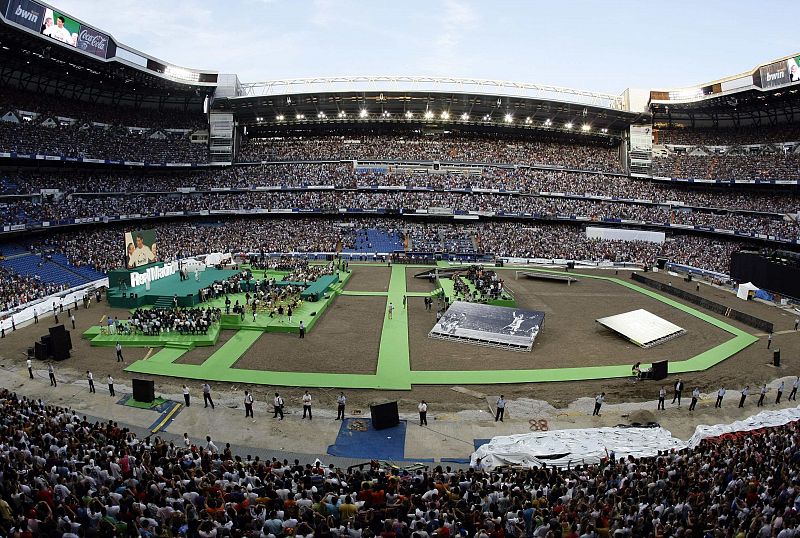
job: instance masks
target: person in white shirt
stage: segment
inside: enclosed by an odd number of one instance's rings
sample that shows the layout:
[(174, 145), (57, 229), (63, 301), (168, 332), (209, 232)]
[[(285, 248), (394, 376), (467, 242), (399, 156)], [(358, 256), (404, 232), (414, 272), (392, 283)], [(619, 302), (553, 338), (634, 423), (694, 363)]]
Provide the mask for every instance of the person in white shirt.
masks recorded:
[(344, 420), (346, 402), (346, 398), (343, 392), (340, 392), (340, 394), (337, 398), (337, 418), (334, 420)]
[(783, 381), (781, 381), (779, 386), (777, 390), (777, 394), (775, 404), (780, 404), (780, 402), (785, 385)]
[(689, 407), (689, 411), (694, 411), (697, 403), (700, 397), (700, 393), (699, 388), (696, 387), (693, 391), (692, 394), (692, 399)]
[(308, 390), (306, 390), (302, 398), (303, 404), (303, 415), (302, 419), (305, 419), (307, 414), (310, 421), (312, 419), (312, 411), (311, 406), (312, 398)]
[(420, 422), (420, 426), (427, 425), (427, 415), (428, 405), (423, 399), (418, 406), (419, 416)]
[(738, 406), (739, 408), (743, 408), (746, 399), (749, 394), (749, 386), (748, 384), (741, 392), (741, 396), (740, 401)]
[(108, 374), (107, 378), (107, 382), (109, 390), (110, 396), (114, 397), (115, 395), (114, 384), (114, 380), (112, 376)]
[[(27, 359), (26, 364), (29, 374), (30, 379), (34, 379), (34, 378), (32, 370), (32, 363), (31, 359)], [(791, 400), (791, 395), (790, 398)]]
[(722, 401), (726, 392), (726, 388), (722, 387), (718, 390), (717, 397), (715, 404), (715, 408), (721, 408)]
[(205, 448), (212, 454), (217, 454), (218, 452), (218, 447), (214, 444), (210, 435), (207, 435), (206, 438), (207, 443)]
[(763, 401), (764, 403), (765, 396), (768, 391), (766, 383), (765, 383), (761, 389), (760, 391), (760, 395), (759, 399), (757, 403), (757, 407), (759, 407), (763, 406)]
[(284, 417), (283, 410), (284, 400), (278, 395), (280, 394), (276, 392), (273, 402), (274, 408), (274, 413), (273, 418), (278, 418), (279, 416), (282, 421)]
[(190, 393), (189, 389), (187, 385), (183, 385), (183, 394), (185, 402), (185, 404), (188, 408), (190, 405)]
[(593, 411), (592, 416), (600, 416), (600, 410), (604, 401), (605, 397), (605, 393), (603, 391), (602, 393), (596, 396), (595, 399), (595, 406)]
[(497, 399), (496, 404), (496, 409), (495, 422), (500, 421), (502, 422), (504, 417), (504, 413), (506, 405), (506, 400), (504, 399), (504, 395), (501, 394), (499, 398)]
[(664, 386), (662, 386), (659, 391), (659, 394), (657, 410), (665, 410), (665, 402), (666, 390)]
[(96, 392), (93, 381), (93, 375), (91, 371), (87, 370), (86, 373), (86, 377), (88, 382), (89, 388), (89, 392), (92, 393), (96, 393)]
[(245, 391), (244, 396), (244, 404), (246, 413), (246, 417), (254, 418), (253, 413), (253, 407), (254, 399), (252, 395), (247, 391)]
[(798, 389), (800, 385), (800, 376), (798, 376), (792, 384), (792, 389), (789, 394), (788, 399), (790, 401), (796, 401), (796, 397)]
[(73, 45), (72, 35), (64, 25), (66, 20), (61, 16), (56, 17), (56, 25), (47, 27), (43, 33), (45, 35), (61, 42)]
[(191, 442), (189, 438), (188, 433), (184, 433), (183, 436), (183, 443), (186, 448), (190, 448), (191, 446)]

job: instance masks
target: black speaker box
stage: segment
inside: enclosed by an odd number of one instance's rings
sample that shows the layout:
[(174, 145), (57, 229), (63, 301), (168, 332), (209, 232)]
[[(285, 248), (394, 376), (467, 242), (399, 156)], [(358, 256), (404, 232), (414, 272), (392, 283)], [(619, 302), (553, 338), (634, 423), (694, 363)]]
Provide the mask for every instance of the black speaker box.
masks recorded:
[(666, 378), (668, 374), (668, 361), (664, 361), (656, 362), (652, 364), (652, 370), (651, 379), (656, 380), (661, 380)]
[(498, 259), (496, 262), (496, 267), (504, 267), (504, 261), (502, 259)]
[(664, 258), (658, 258), (657, 261), (657, 267), (661, 270), (665, 269), (668, 260)]
[(399, 413), (396, 401), (377, 405), (371, 405), (370, 409), (372, 424), (375, 430), (385, 429), (399, 425)]
[(48, 358), (47, 345), (41, 342), (35, 342), (34, 347), (34, 355), (36, 359), (41, 360), (45, 360)]
[(777, 349), (773, 351), (773, 365), (776, 367), (780, 367), (780, 363), (781, 359), (780, 349)]
[(133, 399), (139, 402), (153, 402), (155, 398), (154, 393), (154, 382), (146, 380), (134, 379), (132, 380), (133, 392)]

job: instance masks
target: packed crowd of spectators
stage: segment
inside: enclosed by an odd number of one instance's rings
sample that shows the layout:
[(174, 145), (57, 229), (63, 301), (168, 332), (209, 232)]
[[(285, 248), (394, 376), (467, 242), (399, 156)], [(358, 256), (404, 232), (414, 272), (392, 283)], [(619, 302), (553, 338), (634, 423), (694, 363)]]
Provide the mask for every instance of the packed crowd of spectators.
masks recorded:
[(615, 147), (556, 141), (536, 141), (495, 136), (471, 136), (460, 134), (454, 135), (424, 136), (420, 135), (396, 136), (361, 135), (296, 138), (254, 138), (245, 141), (240, 150), (238, 162), (313, 160), (395, 160), (519, 164), (544, 164), (584, 170), (610, 172), (622, 172), (618, 151)]
[[(626, 262), (654, 264), (657, 258), (667, 258), (675, 262), (724, 273), (728, 273), (731, 254), (744, 247), (741, 242), (713, 239), (691, 235), (674, 235), (661, 244), (632, 241), (605, 241), (588, 238), (579, 226), (564, 224), (527, 225), (517, 222), (494, 221), (459, 225), (431, 223), (393, 219), (360, 219), (335, 221), (327, 219), (294, 218), (261, 220), (233, 219), (218, 223), (199, 223), (171, 222), (155, 225), (162, 259), (168, 260), (213, 252), (266, 252), (336, 252), (347, 246), (358, 229), (367, 227), (394, 233), (399, 230), (409, 239), (409, 249), (418, 252), (449, 252), (465, 254), (478, 252), (510, 257)], [(48, 235), (46, 240), (34, 244), (64, 252), (71, 264), (87, 264), (93, 259), (95, 269), (106, 272), (121, 266), (122, 254), (120, 244), (123, 227), (110, 226), (91, 230), (63, 232)], [(470, 245), (471, 251), (447, 248), (448, 240)]]
[(43, 281), (37, 276), (27, 276), (21, 275), (4, 267), (0, 267), (0, 311), (6, 311), (35, 300), (62, 291), (63, 286)]
[(60, 96), (53, 96), (39, 92), (29, 92), (7, 87), (0, 87), (0, 117), (9, 111), (16, 115), (20, 111), (39, 114), (38, 119), (63, 117), (76, 120), (80, 123), (94, 122), (112, 125), (145, 128), (174, 129), (193, 129), (207, 128), (207, 121), (202, 111), (186, 111), (164, 108), (160, 110), (145, 108), (133, 108), (117, 105), (110, 106), (106, 103), (93, 104)]
[(742, 126), (727, 128), (689, 128), (655, 129), (656, 144), (702, 146), (720, 146), (751, 145), (771, 143), (794, 142), (800, 142), (800, 123), (790, 123), (788, 124), (749, 126)]
[(41, 125), (34, 121), (19, 123), (0, 121), (0, 152), (14, 152), (22, 154), (40, 154), (79, 158), (105, 159), (157, 163), (206, 163), (208, 151), (205, 143), (193, 143), (187, 133), (156, 130), (134, 131), (121, 126), (104, 127), (92, 126), (85, 128), (79, 125), (54, 126), (50, 127)]
[(89, 536), (280, 538), (289, 536), (367, 538), (379, 536), (421, 538), (429, 536), (579, 538), (669, 536), (748, 536), (786, 538), (797, 537), (800, 505), (800, 431), (796, 423), (700, 443), (698, 447), (645, 458), (615, 458), (613, 453), (596, 465), (579, 465), (573, 468), (505, 469), (490, 472), (481, 468), (454, 470), (439, 466), (429, 471), (387, 470), (378, 465), (345, 471), (332, 465), (234, 455), (228, 443), (220, 449), (210, 435), (203, 441), (175, 444), (153, 436), (142, 439), (113, 422), (90, 422), (69, 409), (23, 398), (4, 389), (0, 393), (0, 457), (3, 479), (0, 489), (0, 534), (17, 538), (37, 536), (71, 538)]
[(168, 308), (136, 309), (129, 317), (126, 323), (117, 323), (118, 330), (126, 334), (158, 335), (173, 332), (186, 335), (191, 334), (205, 334), (212, 325), (219, 320), (221, 313), (220, 309), (197, 307), (195, 308)]
[(775, 236), (784, 240), (796, 240), (800, 234), (797, 221), (779, 214), (765, 215), (727, 211), (694, 210), (686, 207), (598, 200), (576, 197), (416, 191), (300, 190), (292, 191), (221, 192), (212, 195), (184, 194), (159, 195), (151, 194), (120, 196), (72, 196), (62, 201), (40, 203), (25, 199), (9, 202), (0, 208), (0, 224), (17, 224), (29, 222), (56, 222), (73, 219), (127, 215), (156, 216), (177, 212), (198, 213), (209, 211), (247, 212), (290, 209), (315, 210), (337, 214), (342, 207), (366, 210), (384, 210), (392, 213), (440, 210), (498, 212), (528, 214), (540, 218), (567, 218), (580, 217), (598, 221), (609, 219), (629, 220), (660, 224), (676, 224), (709, 227)]
[(753, 180), (800, 180), (800, 154), (793, 153), (787, 154), (780, 152), (761, 154), (729, 154), (721, 155), (717, 154), (705, 155), (670, 154), (666, 156), (654, 158), (652, 162), (652, 175), (675, 178), (748, 181)]
[(591, 196), (602, 196), (727, 209), (795, 213), (800, 205), (800, 196), (793, 190), (780, 191), (733, 188), (729, 186), (691, 188), (684, 185), (665, 185), (654, 181), (609, 175), (523, 168), (511, 169), (485, 166), (478, 175), (455, 174), (368, 173), (354, 172), (351, 165), (333, 164), (292, 164), (245, 166), (186, 172), (152, 173), (92, 171), (20, 172), (7, 173), (5, 178), (8, 189), (4, 194), (21, 194), (38, 193), (42, 189), (57, 189), (65, 193), (158, 192), (173, 193), (190, 188), (201, 190), (227, 188), (244, 190), (280, 186), (291, 188), (326, 185), (341, 188), (392, 186), (432, 189), (502, 189), (534, 194), (551, 192)]

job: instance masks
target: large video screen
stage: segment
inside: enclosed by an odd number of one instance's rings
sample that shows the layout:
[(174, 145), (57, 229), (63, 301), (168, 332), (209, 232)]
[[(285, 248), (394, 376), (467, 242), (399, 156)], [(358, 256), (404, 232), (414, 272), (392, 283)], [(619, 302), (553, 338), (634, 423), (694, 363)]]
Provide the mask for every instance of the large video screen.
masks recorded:
[(800, 81), (800, 56), (797, 56), (759, 68), (760, 87), (767, 89), (781, 86)]
[(156, 230), (148, 229), (150, 230), (138, 230), (124, 233), (125, 245), (125, 262), (126, 268), (131, 269), (143, 266), (158, 261), (157, 252)]
[(74, 47), (101, 58), (107, 58), (113, 56), (112, 48), (115, 48), (109, 36), (91, 27), (80, 23), (61, 12), (46, 7), (32, 0), (10, 0), (5, 15), (9, 21), (19, 24), (48, 38), (55, 40), (68, 46)]

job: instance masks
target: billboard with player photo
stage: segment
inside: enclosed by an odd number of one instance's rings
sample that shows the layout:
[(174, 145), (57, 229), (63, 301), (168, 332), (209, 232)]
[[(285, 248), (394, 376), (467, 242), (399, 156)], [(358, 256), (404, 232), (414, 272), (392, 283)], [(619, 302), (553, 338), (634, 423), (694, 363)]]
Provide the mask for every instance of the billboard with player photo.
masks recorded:
[(158, 261), (157, 251), (156, 232), (154, 229), (124, 232), (125, 244), (125, 265), (127, 269), (132, 269), (153, 263)]
[(65, 45), (76, 48), (102, 58), (109, 58), (114, 56), (116, 46), (108, 35), (73, 19), (62, 12), (47, 7), (33, 0), (12, 0), (8, 4), (4, 13), (7, 20), (20, 25), (47, 38), (55, 40)]

